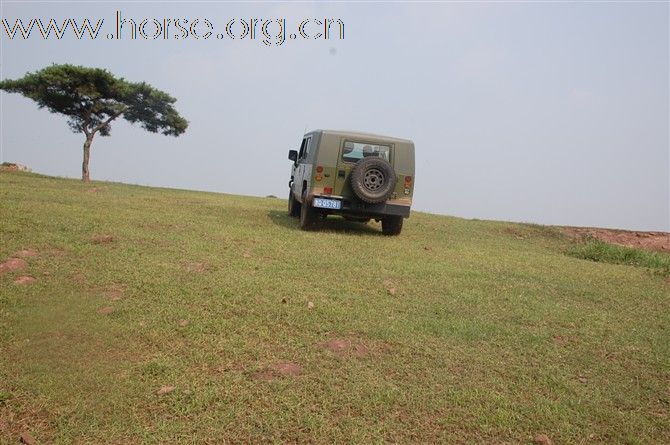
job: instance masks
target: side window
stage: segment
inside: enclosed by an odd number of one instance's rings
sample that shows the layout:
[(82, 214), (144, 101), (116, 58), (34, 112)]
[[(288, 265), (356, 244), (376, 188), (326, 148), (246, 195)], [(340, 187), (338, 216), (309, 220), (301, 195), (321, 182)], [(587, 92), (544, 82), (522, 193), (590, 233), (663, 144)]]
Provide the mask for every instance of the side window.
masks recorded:
[(311, 149), (311, 137), (309, 137), (304, 139), (303, 144), (304, 145), (300, 159), (307, 159), (310, 153)]
[(303, 159), (305, 152), (305, 148), (307, 140), (308, 139), (303, 139), (302, 144), (301, 144), (298, 156), (298, 160)]

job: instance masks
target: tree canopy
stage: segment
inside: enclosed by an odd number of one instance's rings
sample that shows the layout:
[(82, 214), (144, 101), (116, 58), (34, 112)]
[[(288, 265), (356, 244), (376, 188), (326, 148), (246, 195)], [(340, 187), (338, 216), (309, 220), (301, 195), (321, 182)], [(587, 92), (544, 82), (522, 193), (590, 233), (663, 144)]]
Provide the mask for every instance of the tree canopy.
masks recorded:
[(176, 110), (173, 105), (176, 99), (144, 82), (129, 82), (122, 78), (118, 78), (105, 69), (84, 67), (67, 64), (50, 66), (26, 75), (20, 79), (0, 81), (0, 89), (13, 93), (19, 93), (35, 101), (40, 108), (45, 108), (54, 113), (62, 114), (68, 117), (68, 124), (73, 132), (85, 133), (84, 156), (85, 164), (82, 171), (82, 178), (88, 181), (88, 153), (93, 137), (98, 133), (102, 136), (109, 136), (111, 131), (110, 123), (120, 116), (133, 124), (137, 123), (150, 132), (178, 136), (186, 130), (188, 123)]

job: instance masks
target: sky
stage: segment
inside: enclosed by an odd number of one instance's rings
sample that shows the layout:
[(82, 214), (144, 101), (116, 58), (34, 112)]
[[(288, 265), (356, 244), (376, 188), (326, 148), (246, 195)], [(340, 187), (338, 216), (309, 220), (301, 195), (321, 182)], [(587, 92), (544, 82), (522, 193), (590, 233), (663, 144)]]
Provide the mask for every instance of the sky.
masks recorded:
[[(287, 196), (290, 167), (287, 151), (298, 148), (304, 131), (321, 128), (361, 131), (412, 139), (416, 148), (414, 210), (464, 217), (545, 224), (670, 231), (670, 172), (669, 6), (668, 2), (424, 2), (334, 2), (330, 3), (234, 2), (2, 2), (0, 16), (11, 26), (18, 20), (104, 20), (99, 38), (77, 38), (72, 34), (44, 40), (35, 29), (28, 39), (10, 38), (0, 25), (0, 77), (15, 78), (57, 62), (104, 68), (131, 81), (145, 81), (177, 98), (176, 108), (190, 123), (188, 130), (178, 138), (149, 133), (122, 120), (113, 123), (111, 137), (97, 137), (93, 143), (90, 166), (92, 179), (257, 196)], [(1, 161), (22, 163), (41, 174), (80, 178), (83, 135), (71, 133), (64, 117), (38, 109), (30, 99), (2, 92), (0, 120)], [(123, 19), (148, 20), (145, 34), (151, 37), (153, 19), (207, 19), (214, 29), (211, 38), (202, 38), (207, 29), (195, 27), (201, 38), (107, 38), (115, 31), (117, 10)], [(235, 18), (230, 33), (239, 38), (242, 19), (286, 19), (287, 39), (279, 46), (274, 36), (265, 46), (262, 36), (230, 39), (225, 25)], [(289, 38), (303, 20), (340, 19), (344, 24), (344, 38), (317, 39)], [(314, 36), (315, 21), (304, 30)], [(266, 29), (275, 34), (279, 28), (275, 22)]]

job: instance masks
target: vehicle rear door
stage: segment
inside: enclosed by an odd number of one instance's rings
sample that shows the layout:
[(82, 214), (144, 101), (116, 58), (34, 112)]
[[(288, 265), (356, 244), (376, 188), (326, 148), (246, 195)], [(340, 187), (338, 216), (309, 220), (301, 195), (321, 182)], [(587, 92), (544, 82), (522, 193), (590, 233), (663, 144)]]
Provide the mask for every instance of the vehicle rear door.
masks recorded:
[(358, 161), (365, 157), (370, 156), (380, 157), (386, 160), (393, 166), (393, 145), (388, 143), (372, 142), (343, 138), (340, 143), (340, 151), (337, 162), (336, 181), (335, 180), (334, 194), (346, 197), (352, 197), (353, 193), (348, 179), (351, 171)]

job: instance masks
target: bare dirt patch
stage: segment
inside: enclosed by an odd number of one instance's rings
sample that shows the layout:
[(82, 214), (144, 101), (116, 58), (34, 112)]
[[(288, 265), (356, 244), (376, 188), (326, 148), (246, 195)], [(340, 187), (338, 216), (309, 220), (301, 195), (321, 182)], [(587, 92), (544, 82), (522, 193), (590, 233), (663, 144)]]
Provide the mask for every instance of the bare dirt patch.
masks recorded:
[(573, 336), (572, 336), (553, 335), (555, 336), (552, 336), (552, 340), (558, 345), (563, 346), (571, 344), (577, 343), (577, 338)]
[(79, 284), (83, 284), (86, 282), (86, 278), (84, 274), (80, 273), (76, 273), (72, 275), (72, 279), (75, 283)]
[(525, 239), (525, 236), (519, 231), (512, 227), (508, 227), (504, 229), (504, 233), (511, 236), (515, 237), (517, 239), (521, 240)]
[(29, 257), (34, 257), (38, 256), (38, 251), (34, 249), (23, 249), (14, 253), (14, 257), (24, 258)]
[(275, 364), (270, 368), (277, 373), (282, 376), (294, 377), (300, 375), (302, 372), (302, 367), (296, 363), (292, 362), (283, 362)]
[(589, 236), (605, 242), (622, 246), (652, 251), (657, 251), (670, 253), (670, 233), (666, 232), (651, 232), (631, 231), (611, 229), (593, 228), (564, 227), (563, 230), (567, 235), (573, 238), (582, 239)]
[(20, 443), (28, 445), (33, 445), (37, 444), (37, 442), (33, 437), (31, 434), (26, 432), (21, 434), (19, 439)]
[(99, 308), (97, 312), (102, 315), (109, 315), (113, 313), (114, 312), (114, 308), (110, 306)]
[[(22, 397), (18, 397), (15, 404), (11, 407), (7, 405), (0, 405), (0, 438), (0, 443), (22, 443), (26, 444), (47, 443), (53, 443), (53, 434), (51, 428), (53, 424), (53, 418), (51, 413), (42, 407), (31, 407), (27, 406), (27, 401)], [(5, 442), (3, 438), (12, 438), (12, 442)], [(35, 438), (35, 437), (40, 438), (40, 443)]]
[(294, 362), (280, 362), (251, 374), (251, 378), (255, 380), (270, 381), (280, 378), (285, 378), (296, 377), (302, 374), (303, 368), (298, 364)]
[(22, 285), (26, 285), (34, 283), (37, 280), (33, 277), (29, 276), (25, 275), (27, 276), (21, 276), (17, 277), (14, 281), (15, 284)]
[(26, 261), (22, 259), (18, 258), (10, 258), (0, 264), (0, 274), (10, 272), (17, 271), (25, 269), (28, 265)]
[(545, 434), (538, 434), (533, 438), (533, 443), (537, 445), (553, 445), (553, 441)]
[(366, 356), (370, 353), (370, 349), (359, 340), (350, 338), (333, 338), (325, 342), (319, 343), (318, 346), (329, 351), (339, 357), (351, 357), (351, 356), (360, 358)]
[(121, 299), (124, 291), (122, 286), (118, 285), (110, 285), (102, 290), (101, 292), (103, 296), (113, 301), (117, 301)]
[(267, 381), (271, 381), (276, 379), (277, 377), (271, 370), (267, 369), (259, 371), (258, 371), (251, 374), (251, 378), (254, 380)]
[(183, 265), (183, 269), (189, 273), (204, 272), (207, 268), (206, 264), (202, 262), (188, 262)]
[(4, 162), (0, 165), (0, 171), (7, 172), (19, 172), (21, 171), (26, 172), (30, 172), (31, 170), (30, 168), (24, 165), (16, 163)]
[(91, 241), (95, 244), (107, 244), (113, 242), (115, 239), (113, 235), (106, 234), (103, 234), (99, 235), (95, 235), (91, 237)]
[(157, 395), (161, 395), (168, 394), (174, 391), (177, 388), (174, 386), (164, 386), (160, 388), (156, 391), (156, 392)]
[(395, 286), (393, 281), (389, 279), (387, 279), (383, 281), (383, 285), (385, 286), (387, 291), (389, 295), (393, 295), (392, 296), (396, 294), (396, 286)]
[(117, 301), (121, 299), (122, 297), (122, 291), (116, 290), (111, 290), (109, 291), (105, 291), (104, 293), (107, 298), (108, 298), (112, 301)]

